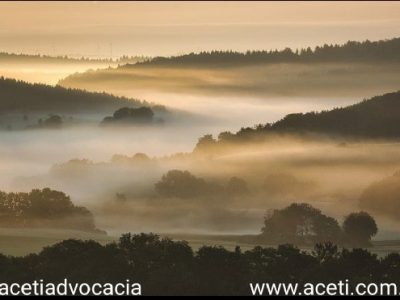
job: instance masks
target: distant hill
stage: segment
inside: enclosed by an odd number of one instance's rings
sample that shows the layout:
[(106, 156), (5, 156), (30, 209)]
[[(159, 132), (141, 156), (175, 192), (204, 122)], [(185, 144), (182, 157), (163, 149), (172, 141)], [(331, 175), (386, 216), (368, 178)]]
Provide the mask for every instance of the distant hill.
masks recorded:
[(122, 97), (118, 97), (110, 94), (102, 93), (96, 93), (75, 89), (69, 89), (58, 86), (54, 87), (42, 84), (31, 84), (24, 82), (0, 77), (0, 113), (22, 113), (35, 112), (58, 113), (83, 113), (110, 112), (125, 106), (137, 107), (142, 106), (149, 106), (147, 102)]
[(350, 41), (343, 45), (325, 45), (311, 49), (292, 50), (288, 48), (281, 51), (249, 51), (245, 53), (230, 51), (218, 51), (195, 53), (172, 57), (159, 57), (139, 63), (122, 65), (114, 68), (97, 69), (69, 75), (57, 83), (63, 87), (82, 88), (93, 91), (105, 91), (113, 93), (124, 91), (130, 94), (138, 94), (144, 91), (151, 91), (187, 94), (232, 96), (232, 101), (239, 96), (260, 98), (269, 103), (273, 97), (287, 97), (352, 98), (362, 95), (370, 96), (399, 89), (398, 75), (400, 71), (400, 38), (390, 40), (357, 42)]
[(29, 54), (22, 54), (4, 52), (0, 52), (0, 63), (7, 63), (11, 62), (14, 63), (18, 62), (25, 63), (68, 63), (91, 64), (96, 63), (112, 65), (110, 64), (120, 64), (135, 63), (149, 60), (149, 57), (139, 56), (123, 56), (116, 59), (104, 58), (91, 58), (85, 57), (77, 58), (66, 56), (35, 55)]
[(243, 128), (236, 133), (226, 132), (220, 133), (216, 140), (211, 135), (207, 135), (200, 139), (196, 147), (196, 150), (206, 149), (210, 146), (214, 146), (219, 144), (252, 141), (263, 139), (271, 134), (318, 134), (336, 137), (363, 138), (380, 138), (395, 139), (400, 138), (400, 91), (377, 96), (354, 105), (342, 108), (338, 108), (328, 111), (290, 114), (275, 123), (268, 123), (264, 125), (258, 125), (252, 128)]
[(156, 57), (152, 59), (137, 63), (137, 65), (150, 65), (190, 65), (247, 64), (270, 63), (291, 63), (295, 62), (299, 63), (322, 62), (372, 62), (393, 61), (400, 62), (400, 37), (388, 40), (372, 41), (367, 40), (363, 42), (349, 41), (343, 45), (335, 44), (327, 44), (319, 46), (314, 49), (308, 48), (297, 50), (293, 50), (287, 47), (283, 50), (259, 51), (248, 51), (244, 53), (232, 51), (217, 51), (194, 53), (184, 55), (169, 57)]

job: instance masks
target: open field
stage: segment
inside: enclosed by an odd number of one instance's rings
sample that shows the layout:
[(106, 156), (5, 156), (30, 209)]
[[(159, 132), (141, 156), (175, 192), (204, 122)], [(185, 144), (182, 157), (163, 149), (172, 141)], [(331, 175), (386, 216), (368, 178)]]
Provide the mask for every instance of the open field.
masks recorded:
[[(50, 246), (63, 240), (69, 239), (94, 240), (102, 244), (106, 244), (118, 240), (118, 236), (96, 234), (70, 230), (36, 229), (6, 229), (2, 228), (0, 231), (0, 253), (5, 255), (22, 256), (32, 253), (38, 253), (45, 247)], [(255, 236), (247, 235), (211, 235), (189, 234), (162, 234), (162, 236), (167, 236), (175, 240), (187, 240), (194, 251), (204, 246), (221, 246), (231, 251), (238, 245), (244, 251), (252, 249), (257, 245), (250, 241)], [(390, 253), (400, 253), (400, 240), (393, 240), (391, 241), (373, 241), (374, 247), (368, 250), (380, 256), (384, 256)], [(273, 247), (273, 245), (260, 245), (263, 247)], [(311, 251), (311, 248), (302, 248), (307, 251)]]
[(95, 240), (103, 244), (113, 241), (113, 237), (105, 235), (81, 232), (82, 231), (66, 230), (40, 229), (10, 229), (0, 228), (0, 253), (7, 255), (22, 256), (32, 253), (40, 252), (43, 247), (49, 246), (62, 241), (62, 240), (69, 239)]

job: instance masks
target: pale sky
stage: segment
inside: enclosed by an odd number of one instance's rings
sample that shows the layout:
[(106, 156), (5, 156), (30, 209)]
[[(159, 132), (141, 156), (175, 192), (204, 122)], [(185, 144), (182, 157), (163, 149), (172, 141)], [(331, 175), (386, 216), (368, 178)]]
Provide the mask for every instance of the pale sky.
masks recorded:
[(400, 2), (204, 2), (92, 2), (0, 2), (0, 51), (23, 53), (100, 57), (127, 55), (174, 55), (192, 51), (210, 50), (214, 49), (223, 50), (229, 49), (243, 51), (250, 49), (280, 49), (288, 46), (294, 48), (319, 45), (325, 43), (342, 43), (348, 40), (373, 40), (400, 37)]

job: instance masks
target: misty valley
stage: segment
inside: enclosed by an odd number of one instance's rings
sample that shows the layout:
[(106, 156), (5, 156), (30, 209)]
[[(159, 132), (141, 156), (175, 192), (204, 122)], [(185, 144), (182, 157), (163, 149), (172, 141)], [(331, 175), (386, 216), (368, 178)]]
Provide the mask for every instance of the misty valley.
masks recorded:
[[(383, 40), (320, 45), (314, 48), (252, 51), (207, 51), (171, 56), (124, 56), (117, 59), (72, 58), (67, 56), (30, 55), (0, 52), (0, 254), (0, 265), (9, 267), (10, 278), (63, 278), (56, 267), (49, 272), (43, 266), (59, 266), (78, 278), (72, 266), (80, 270), (79, 263), (62, 251), (82, 254), (90, 267), (100, 260), (111, 270), (117, 265), (121, 274), (102, 270), (92, 276), (115, 280), (134, 275), (143, 279), (153, 294), (176, 294), (181, 293), (156, 281), (170, 273), (173, 282), (181, 282), (188, 273), (196, 284), (183, 285), (183, 294), (226, 294), (229, 287), (234, 295), (248, 293), (242, 281), (232, 275), (237, 271), (249, 280), (257, 278), (316, 280), (334, 265), (326, 265), (325, 254), (338, 266), (359, 259), (381, 268), (363, 270), (383, 279), (400, 260), (396, 255), (400, 249), (400, 38)], [(229, 276), (230, 282), (225, 288), (206, 284), (209, 269), (214, 282), (221, 276)], [(281, 261), (282, 257), (302, 264), (293, 272)], [(149, 266), (135, 262), (135, 255), (140, 255)], [(272, 274), (271, 260), (282, 273)], [(52, 258), (64, 256), (71, 264)], [(355, 265), (352, 279), (360, 276)], [(345, 271), (337, 267), (337, 277)]]

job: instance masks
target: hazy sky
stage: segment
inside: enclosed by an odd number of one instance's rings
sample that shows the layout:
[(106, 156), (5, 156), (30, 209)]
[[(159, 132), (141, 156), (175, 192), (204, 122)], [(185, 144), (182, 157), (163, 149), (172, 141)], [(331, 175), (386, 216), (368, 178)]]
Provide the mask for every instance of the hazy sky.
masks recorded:
[(31, 53), (60, 54), (84, 56), (156, 55), (168, 55), (194, 51), (217, 49), (231, 49), (243, 51), (250, 49), (272, 49), (276, 48), (313, 46), (325, 43), (341, 43), (349, 40), (382, 39), (400, 36), (400, 2), (228, 2), (93, 2), (0, 2), (0, 51)]

